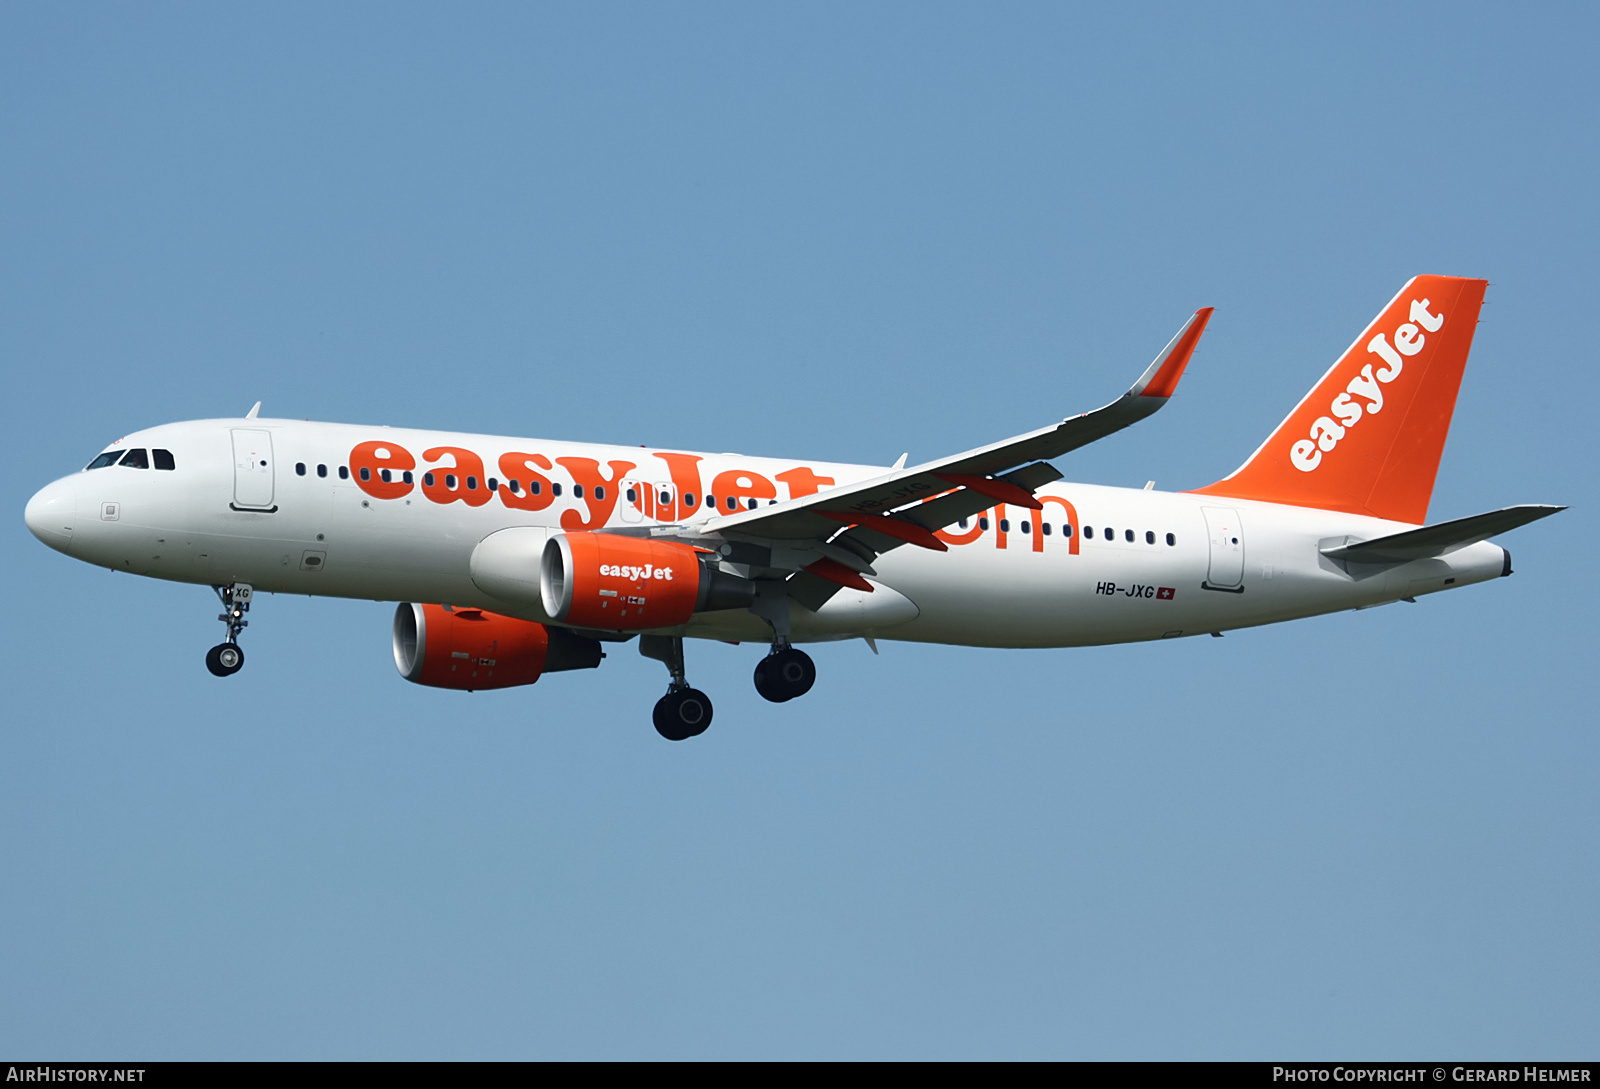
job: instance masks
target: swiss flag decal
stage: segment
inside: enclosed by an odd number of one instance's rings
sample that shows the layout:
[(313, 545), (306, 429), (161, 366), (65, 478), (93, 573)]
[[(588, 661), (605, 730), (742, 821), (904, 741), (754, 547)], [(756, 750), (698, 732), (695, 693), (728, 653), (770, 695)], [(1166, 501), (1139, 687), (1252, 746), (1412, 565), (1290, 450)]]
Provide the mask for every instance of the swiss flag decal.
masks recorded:
[(1158, 587), (1156, 597), (1159, 600), (1173, 600), (1175, 593), (1174, 588), (1168, 587)]

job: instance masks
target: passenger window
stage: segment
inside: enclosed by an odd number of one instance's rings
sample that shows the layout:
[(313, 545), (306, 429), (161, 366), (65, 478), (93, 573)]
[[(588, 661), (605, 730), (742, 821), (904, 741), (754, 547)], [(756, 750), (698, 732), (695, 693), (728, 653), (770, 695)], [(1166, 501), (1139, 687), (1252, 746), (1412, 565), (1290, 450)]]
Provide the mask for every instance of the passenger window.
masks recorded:
[(122, 455), (122, 451), (111, 451), (98, 455), (85, 469), (90, 470), (107, 467), (116, 463)]
[(658, 494), (658, 503), (664, 506), (669, 504), (671, 500), (670, 492), (663, 490)]
[(305, 463), (296, 463), (295, 468), (296, 475), (301, 476), (306, 476), (306, 467)]
[(1010, 532), (1010, 521), (1006, 518), (1001, 518), (999, 524), (1001, 532)]
[(340, 479), (349, 479), (349, 471), (348, 467), (344, 465), (340, 465), (338, 469), (338, 474)]
[(363, 481), (370, 481), (371, 479), (370, 467), (362, 467), (360, 470), (360, 479)]
[(1135, 539), (1135, 534), (1133, 530), (1129, 529), (1124, 531), (1125, 542), (1134, 543)]
[(468, 475), (466, 478), (466, 484), (467, 490), (472, 491), (477, 490), (477, 478), (473, 475)]
[(1031, 533), (1031, 521), (1025, 520), (1021, 522), (1020, 526), (1022, 533), (1026, 535)]
[(392, 483), (392, 474), (390, 469), (381, 467), (379, 475), (383, 483)]
[(1043, 535), (1047, 536), (1051, 535), (1052, 531), (1051, 525), (1048, 523), (1041, 523), (1040, 529)]
[(1145, 535), (1147, 544), (1155, 544), (1156, 540), (1155, 535), (1153, 531), (1146, 531)]
[(573, 492), (575, 498), (582, 499), (584, 495), (584, 487), (579, 483), (578, 485), (574, 485)]
[(319, 463), (317, 467), (317, 476), (320, 478), (326, 478), (327, 474), (327, 468), (325, 464)]
[(520, 493), (520, 482), (513, 478), (507, 482), (508, 489), (515, 495)]
[(402, 482), (408, 485), (413, 484), (413, 473), (408, 470), (402, 472)]
[[(596, 500), (604, 500), (605, 496), (605, 490), (603, 486), (596, 486), (594, 489), (594, 496)], [(693, 496), (689, 496), (687, 499), (691, 506), (693, 503)]]
[(1105, 540), (1114, 541), (1116, 536), (1115, 529), (1107, 527), (1103, 529), (1102, 534)]
[[(558, 482), (554, 482), (552, 485), (552, 495), (559, 498), (562, 494), (562, 485)], [(536, 482), (533, 489), (534, 493), (537, 494), (539, 489), (537, 482)]]
[(496, 478), (489, 478), (487, 482), (487, 488), (492, 492), (497, 492), (500, 484)]
[(153, 450), (154, 469), (170, 471), (175, 470), (175, 461), (172, 453), (168, 450), (158, 448)]
[(434, 486), (435, 480), (435, 475), (431, 472), (426, 472), (423, 477), (423, 482), (425, 487), (430, 487)]
[(455, 490), (457, 485), (456, 477), (452, 474), (445, 474), (445, 487), (449, 490)]
[(754, 498), (748, 499), (747, 508), (754, 511), (758, 506), (758, 500)]
[(981, 531), (987, 531), (989, 528), (989, 519), (986, 517), (980, 517), (978, 520), (978, 524)]
[(137, 448), (128, 451), (121, 460), (120, 465), (124, 467), (143, 469), (149, 469), (148, 457), (146, 450), (142, 448)]
[(1087, 539), (1092, 539), (1094, 536), (1094, 531), (1092, 526), (1085, 526), (1083, 529), (1083, 536)]
[(1166, 542), (1168, 546), (1175, 546), (1175, 535), (1170, 532), (1166, 534)]
[(969, 519), (965, 518), (961, 518), (958, 522), (959, 528), (964, 530), (969, 528)]
[(1069, 523), (1062, 523), (1062, 535), (1065, 537), (1071, 537), (1073, 533), (1073, 526)]
[(737, 510), (737, 502), (736, 497), (730, 496), (725, 499), (726, 508), (730, 511)]
[[(529, 495), (540, 495), (542, 492), (542, 483), (536, 480), (529, 483), (528, 490)], [(559, 495), (559, 489), (554, 493)]]
[(628, 488), (626, 491), (626, 498), (628, 502), (633, 503), (637, 502), (637, 490), (634, 488)]

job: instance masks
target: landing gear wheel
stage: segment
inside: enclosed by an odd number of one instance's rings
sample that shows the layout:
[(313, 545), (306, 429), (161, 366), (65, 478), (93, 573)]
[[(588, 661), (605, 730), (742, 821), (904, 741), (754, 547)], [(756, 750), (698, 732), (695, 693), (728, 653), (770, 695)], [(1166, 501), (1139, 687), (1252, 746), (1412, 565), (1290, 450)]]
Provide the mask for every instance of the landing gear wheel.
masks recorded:
[(244, 663), (244, 655), (241, 647), (232, 643), (224, 643), (211, 648), (206, 654), (206, 666), (213, 675), (220, 677), (229, 676), (239, 671)]
[(754, 674), (755, 687), (761, 696), (771, 702), (780, 703), (802, 696), (810, 690), (816, 680), (816, 670), (812, 659), (802, 651), (791, 647), (785, 647), (768, 655), (757, 664)]
[(654, 725), (660, 735), (669, 741), (681, 741), (702, 734), (711, 723), (713, 712), (711, 701), (704, 693), (692, 688), (684, 688), (668, 692), (656, 705), (653, 714)]

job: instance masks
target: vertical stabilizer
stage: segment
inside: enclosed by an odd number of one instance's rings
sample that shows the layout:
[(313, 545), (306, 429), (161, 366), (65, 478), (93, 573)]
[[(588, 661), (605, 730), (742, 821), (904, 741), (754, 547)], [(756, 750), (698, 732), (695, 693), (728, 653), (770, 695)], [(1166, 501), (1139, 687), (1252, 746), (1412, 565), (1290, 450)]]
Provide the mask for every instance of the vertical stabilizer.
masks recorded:
[(1197, 493), (1329, 509), (1418, 524), (1424, 522), (1487, 280), (1424, 275), (1409, 282), (1248, 461), (1229, 476)]

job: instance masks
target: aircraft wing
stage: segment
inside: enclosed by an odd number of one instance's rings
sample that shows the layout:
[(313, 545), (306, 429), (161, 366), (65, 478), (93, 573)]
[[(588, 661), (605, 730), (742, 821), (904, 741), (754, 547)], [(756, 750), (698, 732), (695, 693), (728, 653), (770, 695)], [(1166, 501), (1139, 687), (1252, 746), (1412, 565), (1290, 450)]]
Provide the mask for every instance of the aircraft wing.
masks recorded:
[(697, 534), (792, 551), (800, 558), (823, 556), (823, 561), (792, 565), (771, 561), (772, 568), (806, 566), (791, 579), (790, 594), (819, 603), (842, 585), (867, 587), (859, 574), (872, 572), (870, 561), (878, 555), (907, 543), (942, 551), (947, 549), (934, 532), (1000, 503), (1038, 509), (1033, 491), (1063, 475), (1046, 461), (1104, 437), (1152, 415), (1171, 398), (1213, 311), (1208, 306), (1191, 317), (1126, 393), (1110, 404), (1020, 436), (781, 504), (714, 517), (694, 527)]
[(1062, 475), (1044, 462), (1127, 427), (1159, 410), (1172, 395), (1212, 313), (1212, 308), (1197, 310), (1127, 392), (1108, 405), (1010, 439), (773, 506), (715, 517), (700, 525), (704, 533), (755, 537), (783, 541), (824, 540), (853, 522), (876, 553), (904, 543), (928, 544), (935, 531), (999, 502), (1038, 507), (1030, 492)]

